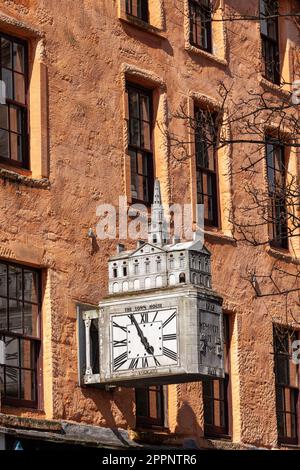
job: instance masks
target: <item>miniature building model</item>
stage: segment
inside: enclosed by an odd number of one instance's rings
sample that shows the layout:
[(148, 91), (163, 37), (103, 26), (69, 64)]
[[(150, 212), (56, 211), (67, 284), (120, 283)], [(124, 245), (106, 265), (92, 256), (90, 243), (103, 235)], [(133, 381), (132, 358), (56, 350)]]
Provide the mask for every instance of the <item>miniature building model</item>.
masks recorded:
[(139, 241), (136, 249), (131, 251), (123, 251), (120, 245), (117, 254), (109, 260), (109, 293), (111, 294), (172, 286), (188, 283), (202, 287), (211, 288), (211, 272), (210, 253), (198, 240), (182, 243), (168, 244), (168, 233), (164, 218), (159, 181), (156, 179), (154, 191), (154, 201), (152, 207), (152, 218), (149, 230), (148, 242)]

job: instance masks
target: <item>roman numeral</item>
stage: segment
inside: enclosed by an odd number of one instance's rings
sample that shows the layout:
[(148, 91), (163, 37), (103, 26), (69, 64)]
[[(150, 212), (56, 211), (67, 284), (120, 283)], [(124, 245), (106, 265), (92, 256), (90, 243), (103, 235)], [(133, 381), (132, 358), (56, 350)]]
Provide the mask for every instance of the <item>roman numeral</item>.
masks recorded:
[(169, 358), (174, 361), (177, 361), (177, 356), (176, 352), (173, 351), (165, 347), (163, 347), (163, 354)]
[(176, 334), (166, 334), (162, 336), (163, 340), (163, 341), (167, 341), (176, 340), (177, 337)]
[(125, 332), (127, 332), (127, 328), (118, 324), (115, 322), (113, 322), (113, 327), (118, 328)]
[(123, 353), (116, 358), (114, 360), (114, 370), (118, 370), (127, 360), (127, 351)]
[(155, 322), (156, 318), (158, 314), (158, 310), (155, 314), (153, 319), (152, 322)]
[(144, 368), (149, 367), (148, 360), (147, 356), (146, 358), (142, 358), (142, 367)]
[(141, 316), (141, 322), (139, 323), (148, 323), (148, 312), (144, 312), (146, 313), (142, 313)]
[(124, 340), (119, 341), (115, 340), (113, 342), (113, 347), (125, 347), (127, 346), (127, 342), (125, 338)]
[(136, 369), (138, 365), (139, 359), (141, 358), (134, 358), (136, 359), (132, 359), (130, 365), (129, 364), (129, 369)]
[(176, 311), (174, 311), (172, 315), (163, 323), (163, 328), (166, 328), (164, 327), (174, 319), (176, 315)]

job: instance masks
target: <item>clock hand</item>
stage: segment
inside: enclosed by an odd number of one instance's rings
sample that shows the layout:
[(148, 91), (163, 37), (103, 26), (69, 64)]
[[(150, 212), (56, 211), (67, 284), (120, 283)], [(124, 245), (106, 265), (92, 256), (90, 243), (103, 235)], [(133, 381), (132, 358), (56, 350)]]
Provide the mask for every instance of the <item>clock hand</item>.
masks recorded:
[(151, 347), (147, 339), (144, 335), (133, 314), (131, 314), (131, 317), (130, 317), (136, 328), (139, 336), (143, 345), (148, 353), (151, 354), (155, 353), (154, 352), (154, 349), (152, 345)]

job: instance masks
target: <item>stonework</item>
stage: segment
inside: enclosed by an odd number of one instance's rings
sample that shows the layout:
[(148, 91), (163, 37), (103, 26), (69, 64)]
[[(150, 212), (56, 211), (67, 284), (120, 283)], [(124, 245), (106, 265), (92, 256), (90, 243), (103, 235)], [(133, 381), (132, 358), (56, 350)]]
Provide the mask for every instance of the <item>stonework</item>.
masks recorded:
[[(152, 90), (155, 110), (154, 142), (155, 176), (160, 180), (163, 203), (196, 204), (196, 175), (194, 161), (180, 158), (181, 152), (170, 148), (164, 129), (186, 137), (186, 126), (172, 117), (180, 105), (190, 109), (205, 96), (210, 103), (219, 104), (218, 87), (221, 80), (231, 86), (233, 103), (243, 98), (246, 88), (258, 92), (264, 90), (277, 101), (282, 96), (279, 89), (262, 79), (259, 23), (251, 21), (215, 22), (216, 49), (212, 53), (198, 53), (189, 43), (185, 0), (167, 0), (151, 1), (152, 28), (134, 21), (124, 14), (123, 0), (0, 0), (0, 32), (27, 39), (29, 43), (30, 83), (30, 170), (23, 170), (0, 163), (0, 259), (42, 269), (42, 382), (39, 387), (40, 399), (38, 410), (2, 404), (0, 418), (2, 428), (24, 429), (24, 422), (32, 430), (37, 422), (44, 432), (51, 432), (51, 423), (74, 423), (98, 429), (119, 427), (126, 439), (140, 443), (165, 443), (180, 446), (191, 439), (202, 448), (278, 448), (273, 342), (273, 323), (280, 323), (299, 328), (300, 315), (298, 294), (288, 296), (294, 314), (286, 313), (286, 298), (281, 296), (258, 298), (246, 278), (250, 268), (262, 276), (268, 274), (275, 262), (283, 270), (292, 270), (300, 264), (300, 236), (290, 241), (290, 254), (263, 245), (255, 246), (237, 243), (230, 215), (239, 216), (239, 207), (250, 202), (245, 190), (250, 175), (240, 172), (247, 144), (227, 147), (218, 152), (221, 228), (205, 230), (205, 247), (211, 255), (211, 268), (195, 268), (195, 283), (209, 283), (211, 277), (214, 289), (223, 300), (223, 312), (231, 317), (230, 367), (231, 393), (230, 439), (226, 441), (210, 440), (204, 434), (203, 385), (201, 381), (165, 386), (168, 410), (165, 428), (161, 433), (137, 428), (134, 388), (103, 389), (83, 386), (78, 379), (78, 328), (77, 305), (85, 305), (95, 310), (109, 290), (114, 293), (114, 268), (121, 269), (123, 253), (115, 254), (119, 243), (126, 244), (126, 260), (134, 271), (136, 242), (125, 240), (101, 240), (87, 236), (89, 227), (96, 231), (98, 205), (108, 203), (117, 206), (119, 195), (127, 195), (130, 204), (130, 158), (128, 154), (128, 129), (125, 90), (126, 80)], [(299, 77), (299, 23), (293, 18), (285, 17), (280, 41), (285, 88)], [(171, 253), (179, 264), (183, 252), (184, 267), (170, 272), (165, 269), (162, 284), (173, 274), (177, 283), (191, 260), (190, 248), (185, 245), (164, 250), (154, 244), (154, 250), (163, 253), (164, 263), (170, 263)], [(257, 10), (257, 0), (241, 2), (223, 0), (216, 2), (216, 17), (254, 14)], [(254, 176), (257, 188), (265, 184), (265, 168), (262, 162)], [(283, 11), (299, 10), (299, 1), (282, 0)], [(300, 175), (299, 154), (291, 156), (290, 169)], [(121, 285), (123, 290), (135, 290), (132, 274), (127, 285)], [(286, 289), (293, 288), (293, 281), (280, 279)], [(263, 282), (263, 289), (270, 288), (267, 280)], [(150, 284), (157, 273), (151, 272)], [(110, 280), (106, 274), (110, 262)]]

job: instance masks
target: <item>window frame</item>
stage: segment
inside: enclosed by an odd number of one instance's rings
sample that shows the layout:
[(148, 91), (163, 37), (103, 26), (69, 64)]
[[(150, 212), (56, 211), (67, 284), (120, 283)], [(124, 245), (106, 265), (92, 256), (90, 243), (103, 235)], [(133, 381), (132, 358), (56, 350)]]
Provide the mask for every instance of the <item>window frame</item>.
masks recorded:
[[(0, 260), (0, 263), (7, 266), (6, 278), (7, 280), (7, 296), (0, 296), (7, 299), (7, 318), (9, 322), (9, 300), (15, 300), (8, 295), (8, 285), (9, 267), (16, 267), (22, 270), (22, 304), (24, 304), (24, 271), (30, 271), (35, 273), (37, 277), (37, 332), (37, 336), (33, 335), (22, 334), (9, 330), (9, 323), (7, 325), (7, 329), (0, 329), (0, 337), (17, 339), (19, 346), (19, 366), (8, 366), (4, 364), (0, 366), (4, 368), (4, 388), (5, 386), (5, 369), (8, 368), (18, 369), (19, 373), (18, 382), (18, 387), (20, 387), (21, 381), (21, 370), (29, 370), (34, 373), (35, 377), (34, 378), (35, 400), (27, 400), (20, 398), (7, 397), (4, 393), (1, 393), (1, 404), (19, 407), (33, 408), (36, 409), (41, 407), (42, 397), (41, 391), (42, 387), (42, 323), (41, 319), (42, 313), (42, 273), (40, 269), (25, 265), (11, 262), (4, 260)], [(20, 348), (21, 340), (29, 341), (32, 346), (33, 343), (34, 353), (35, 351), (34, 358), (35, 367), (31, 368), (27, 367), (21, 367), (20, 364), (21, 359)], [(24, 327), (24, 312), (22, 312), (22, 322)]]
[[(128, 153), (130, 160), (130, 183), (132, 202), (146, 205), (147, 207), (151, 207), (153, 200), (155, 173), (154, 151), (153, 132), (153, 90), (149, 89), (126, 80), (126, 89), (128, 112)], [(136, 118), (131, 118), (130, 113), (129, 96), (131, 91), (139, 94), (139, 108), (140, 106), (140, 95), (144, 95), (148, 97), (149, 101), (149, 127), (150, 149), (145, 148), (131, 143), (131, 119), (138, 119)], [(134, 157), (132, 153), (135, 153), (135, 167), (136, 169), (135, 178), (140, 177), (147, 182), (148, 200), (137, 197), (132, 197), (132, 187), (133, 169), (132, 160)], [(140, 153), (147, 162), (147, 174), (139, 173), (138, 162), (138, 154)], [(141, 127), (141, 123), (144, 121), (138, 117), (139, 125), (139, 136), (142, 136)], [(140, 108), (139, 113), (140, 115)]]
[[(263, 73), (263, 77), (267, 80), (277, 85), (280, 85), (281, 78), (280, 67), (280, 51), (279, 28), (279, 24), (278, 17), (274, 18), (275, 24), (276, 40), (269, 35), (262, 32), (262, 22), (265, 21), (268, 29), (268, 19), (263, 19), (262, 14), (262, 3), (266, 4), (268, 0), (260, 0), (260, 29), (262, 48), (262, 56), (264, 68)], [(266, 48), (268, 47), (270, 51), (273, 47), (273, 59), (274, 63), (272, 66), (272, 72), (270, 75), (268, 72), (268, 64), (266, 58)], [(279, 10), (276, 11), (279, 13)]]
[[(189, 36), (189, 40), (191, 45), (208, 53), (213, 54), (212, 24), (212, 14), (211, 1), (209, 8), (203, 4), (203, 0), (188, 0), (189, 18), (190, 32)], [(197, 42), (198, 31), (197, 20), (200, 16), (201, 28), (203, 15), (207, 15), (205, 14), (210, 14), (210, 21), (207, 21), (207, 26), (204, 28), (206, 32), (207, 38), (207, 47), (202, 45)], [(196, 15), (196, 19), (194, 22), (194, 16), (193, 9)], [(196, 29), (196, 35), (194, 35), (194, 25)], [(200, 31), (201, 39), (202, 35)]]
[[(147, 427), (154, 428), (152, 427), (163, 428), (165, 425), (165, 402), (164, 389), (163, 385), (151, 385), (153, 386), (148, 386), (135, 389), (136, 416), (136, 426), (139, 428)], [(160, 410), (160, 415), (156, 418), (151, 418), (149, 410), (150, 406), (150, 393), (156, 393), (156, 396), (159, 396)], [(147, 393), (147, 401), (146, 399), (147, 412), (143, 415), (138, 415), (138, 404), (137, 406), (138, 400), (137, 395), (142, 392)], [(150, 390), (154, 388), (158, 389), (156, 391)]]
[[(11, 133), (17, 133), (10, 130), (10, 114), (8, 111), (8, 121), (9, 143), (9, 158), (1, 157), (0, 155), (0, 163), (14, 167), (30, 170), (29, 134), (29, 63), (29, 45), (27, 40), (15, 36), (0, 32), (0, 40), (3, 38), (14, 43), (22, 45), (24, 48), (24, 73), (20, 75), (24, 75), (25, 97), (25, 104), (9, 98), (6, 98), (6, 107), (14, 106), (22, 110), (22, 126), (24, 126), (24, 131), (20, 134), (16, 134), (22, 136), (22, 153), (23, 157), (22, 161), (18, 161), (11, 159), (10, 146), (11, 148)], [(2, 51), (0, 46), (0, 80), (2, 80)], [(12, 63), (12, 68), (7, 70), (11, 70), (13, 76), (14, 68)]]
[[(226, 364), (224, 364), (225, 368), (225, 377), (216, 379), (212, 378), (207, 378), (202, 381), (208, 383), (213, 394), (207, 395), (205, 394), (204, 383), (202, 388), (203, 392), (204, 422), (204, 435), (208, 438), (223, 438), (230, 439), (232, 432), (231, 428), (232, 424), (232, 418), (231, 383), (230, 360), (230, 350), (232, 331), (232, 319), (230, 314), (223, 314), (223, 321), (224, 343), (226, 346)], [(206, 400), (209, 401), (209, 405), (213, 411), (213, 420), (215, 419), (214, 414), (214, 401), (223, 402), (225, 425), (221, 426), (205, 422), (205, 407), (207, 404)], [(213, 393), (214, 391), (214, 384), (215, 380), (221, 386), (223, 387), (223, 398), (215, 398)]]
[[(276, 328), (280, 330), (282, 333), (287, 335), (288, 349), (290, 349), (290, 335), (295, 335), (295, 340), (300, 339), (299, 331), (292, 331), (291, 328), (280, 325), (273, 324), (273, 339), (274, 361), (275, 386), (276, 402), (276, 413), (277, 425), (278, 443), (281, 444), (300, 445), (300, 369), (299, 365), (296, 365), (296, 370), (297, 386), (291, 384), (290, 373), (291, 375), (290, 364), (291, 356), (290, 351), (284, 352), (276, 352), (276, 345), (277, 340), (276, 335)], [(278, 360), (279, 358), (283, 358), (285, 363), (287, 377), (289, 383), (282, 382), (278, 380), (278, 375), (280, 374)], [(295, 437), (288, 437), (286, 431), (287, 424), (286, 420), (288, 414), (292, 423), (291, 416), (294, 416), (295, 424), (294, 433), (295, 431)], [(292, 392), (294, 396), (295, 405), (294, 412), (290, 411), (287, 411), (286, 404), (286, 390), (290, 395), (289, 401), (292, 403)], [(281, 435), (280, 432), (280, 415), (282, 419), (285, 434)], [(283, 405), (283, 409), (279, 409), (279, 392), (280, 394)]]
[[(286, 180), (287, 174), (286, 170), (287, 166), (286, 148), (283, 142), (279, 142), (270, 135), (266, 134), (265, 141), (265, 158), (266, 164), (267, 186), (269, 201), (270, 202), (269, 213), (271, 217), (271, 221), (268, 221), (269, 243), (271, 247), (288, 250), (289, 246), (288, 225), (288, 220), (286, 202), (286, 198), (278, 195), (278, 186), (276, 183), (276, 175), (280, 172), (280, 179), (282, 183), (282, 190), (284, 191), (286, 184)], [(280, 170), (276, 169), (276, 153), (279, 149), (280, 155)], [(272, 157), (272, 167), (269, 163), (270, 157), (269, 146), (273, 146)], [(272, 182), (270, 177), (272, 172), (274, 174), (273, 179), (274, 189), (269, 189)], [(276, 211), (279, 206), (280, 212), (280, 218), (277, 217)], [(282, 217), (282, 209), (284, 213)]]
[[(199, 140), (197, 137), (197, 128), (196, 127), (194, 133), (195, 137), (195, 160), (197, 204), (203, 204), (205, 207), (204, 196), (207, 196), (212, 202), (212, 211), (213, 215), (212, 219), (205, 218), (205, 209), (204, 212), (204, 225), (209, 228), (220, 229), (220, 208), (219, 189), (219, 185), (217, 141), (214, 142), (213, 147), (213, 154), (214, 170), (209, 169), (209, 164), (205, 167), (198, 164), (198, 151)], [(216, 135), (219, 131), (216, 124), (218, 113), (210, 111), (209, 109), (205, 109), (199, 105), (195, 104), (194, 107), (194, 117), (195, 127), (198, 126), (197, 119), (197, 112), (199, 111), (203, 113), (210, 113), (214, 116)], [(212, 195), (204, 194), (203, 175), (211, 178), (212, 182)], [(202, 182), (202, 192), (198, 192), (199, 175), (201, 176)]]
[[(136, 0), (137, 2), (137, 9), (139, 9), (140, 7), (141, 12), (141, 16), (133, 14), (133, 0), (125, 0), (125, 6), (126, 14), (143, 22), (149, 24), (149, 0)], [(145, 2), (147, 3), (142, 3)]]

